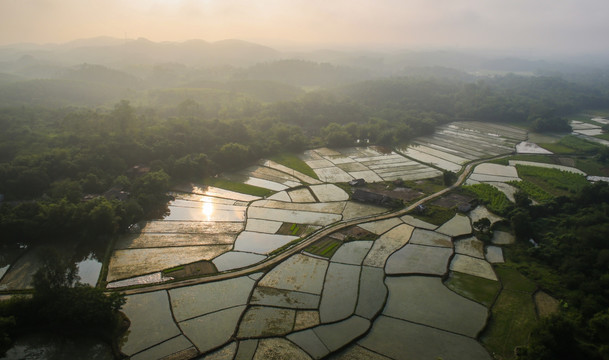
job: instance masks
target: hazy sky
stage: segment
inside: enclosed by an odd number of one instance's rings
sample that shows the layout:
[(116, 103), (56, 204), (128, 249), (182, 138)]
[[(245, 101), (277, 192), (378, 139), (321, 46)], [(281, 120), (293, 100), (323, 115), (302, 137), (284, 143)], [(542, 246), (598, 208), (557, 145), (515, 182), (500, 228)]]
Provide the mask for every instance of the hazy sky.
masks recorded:
[(100, 36), (136, 38), (144, 37), (154, 41), (179, 41), (196, 38), (211, 41), (234, 38), (252, 41), (274, 46), (285, 44), (296, 46), (322, 46), (343, 45), (349, 47), (368, 47), (409, 48), (435, 47), (501, 49), (512, 48), (535, 51), (586, 52), (606, 52), (609, 45), (609, 1), (605, 0), (0, 0), (0, 44), (23, 42), (65, 42), (73, 39)]

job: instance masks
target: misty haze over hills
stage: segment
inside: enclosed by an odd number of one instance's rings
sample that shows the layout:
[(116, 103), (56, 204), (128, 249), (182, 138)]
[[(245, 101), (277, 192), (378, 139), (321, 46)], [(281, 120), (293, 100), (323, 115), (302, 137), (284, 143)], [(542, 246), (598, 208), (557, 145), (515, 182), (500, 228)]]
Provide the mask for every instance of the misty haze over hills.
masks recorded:
[(194, 89), (211, 89), (231, 93), (245, 93), (260, 101), (274, 101), (290, 99), (300, 95), (305, 90), (333, 87), (383, 77), (436, 77), (464, 81), (473, 81), (478, 78), (512, 73), (525, 76), (538, 75), (560, 76), (570, 81), (605, 83), (609, 80), (609, 60), (598, 57), (563, 59), (533, 59), (492, 52), (463, 52), (451, 50), (417, 51), (407, 50), (390, 52), (368, 51), (343, 51), (327, 49), (305, 52), (288, 52), (262, 45), (235, 39), (212, 42), (193, 40), (178, 42), (155, 42), (142, 38), (134, 40), (105, 37), (76, 40), (62, 44), (31, 44), (25, 43), (0, 46), (0, 105), (15, 105), (33, 103), (43, 105), (103, 105), (125, 98), (143, 105), (164, 95), (150, 95), (153, 89), (178, 89), (181, 95), (176, 98), (190, 98)]
[(570, 71), (598, 67), (609, 67), (609, 57), (604, 58), (597, 55), (588, 57), (581, 55), (571, 58), (539, 58), (531, 59), (506, 53), (476, 51), (440, 50), (417, 51), (407, 50), (390, 52), (368, 51), (344, 51), (328, 49), (306, 52), (286, 52), (262, 45), (234, 39), (211, 42), (195, 39), (182, 42), (155, 42), (142, 38), (134, 40), (106, 37), (74, 40), (63, 44), (33, 44), (25, 43), (0, 46), (0, 65), (4, 71), (11, 63), (33, 61), (59, 66), (67, 66), (85, 63), (98, 64), (119, 68), (126, 65), (141, 64), (177, 63), (197, 67), (227, 65), (239, 67), (284, 59), (299, 59), (317, 62), (326, 62), (336, 65), (373, 69), (381, 69), (388, 72), (401, 70), (405, 67), (420, 66), (442, 66), (470, 72), (481, 70), (515, 72), (532, 72), (541, 70)]

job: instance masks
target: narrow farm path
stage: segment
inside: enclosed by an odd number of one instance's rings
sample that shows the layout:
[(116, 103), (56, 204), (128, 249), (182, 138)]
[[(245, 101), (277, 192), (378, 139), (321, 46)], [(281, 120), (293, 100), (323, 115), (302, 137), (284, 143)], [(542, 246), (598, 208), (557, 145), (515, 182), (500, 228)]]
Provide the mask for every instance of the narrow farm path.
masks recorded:
[(476, 165), (487, 161), (504, 157), (509, 155), (503, 155), (477, 160), (467, 164), (454, 184), (444, 189), (425, 197), (405, 208), (397, 211), (376, 215), (358, 218), (346, 221), (341, 221), (319, 230), (313, 233), (307, 238), (298, 244), (273, 257), (252, 266), (233, 271), (205, 277), (190, 279), (124, 290), (116, 289), (128, 295), (151, 292), (161, 290), (165, 290), (235, 278), (256, 273), (263, 271), (280, 263), (289, 257), (303, 250), (315, 242), (335, 232), (345, 228), (363, 223), (387, 219), (402, 216), (416, 208), (418, 206), (445, 194), (460, 186), (465, 180)]

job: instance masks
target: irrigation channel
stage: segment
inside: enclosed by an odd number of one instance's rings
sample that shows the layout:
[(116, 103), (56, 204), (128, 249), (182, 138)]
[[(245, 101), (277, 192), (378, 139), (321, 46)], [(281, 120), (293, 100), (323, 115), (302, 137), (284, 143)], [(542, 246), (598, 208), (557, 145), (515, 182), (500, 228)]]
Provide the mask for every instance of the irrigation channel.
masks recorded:
[(502, 158), (511, 154), (504, 154), (498, 156), (477, 160), (466, 165), (464, 169), (455, 182), (451, 186), (425, 197), (405, 208), (392, 212), (358, 218), (346, 221), (340, 221), (327, 227), (321, 229), (313, 233), (307, 238), (277, 255), (264, 261), (246, 268), (210, 276), (183, 280), (152, 285), (123, 290), (118, 289), (109, 291), (119, 291), (127, 295), (145, 293), (160, 290), (165, 290), (235, 278), (259, 272), (274, 266), (306, 248), (310, 245), (326, 236), (345, 228), (363, 223), (387, 219), (404, 215), (413, 210), (418, 206), (438, 197), (460, 186), (471, 172), (474, 166), (490, 160)]

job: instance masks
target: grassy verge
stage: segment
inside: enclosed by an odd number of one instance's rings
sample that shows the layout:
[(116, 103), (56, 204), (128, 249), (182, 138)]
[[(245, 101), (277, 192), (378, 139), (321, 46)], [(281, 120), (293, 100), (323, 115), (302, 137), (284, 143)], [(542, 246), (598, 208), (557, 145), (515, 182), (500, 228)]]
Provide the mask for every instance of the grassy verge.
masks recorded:
[(594, 137), (605, 140), (609, 140), (609, 133), (602, 133), (604, 134), (596, 135)]
[(516, 268), (513, 263), (509, 262), (504, 265), (496, 266), (495, 270), (503, 286), (503, 290), (509, 290), (521, 292), (529, 294), (533, 294), (537, 288), (537, 285), (522, 274)]
[(279, 254), (283, 252), (294, 245), (303, 240), (301, 239), (303, 238), (297, 238), (284, 245), (281, 247), (274, 250), (270, 253), (269, 252), (269, 256), (273, 256)]
[(492, 313), (488, 328), (482, 336), (481, 340), (491, 353), (498, 354), (500, 359), (515, 359), (514, 351), (515, 347), (527, 345), (529, 340), (530, 332), (536, 322), (535, 306), (531, 294), (524, 293), (508, 290), (504, 290), (500, 294), (492, 309)]
[(532, 296), (537, 286), (521, 274), (510, 265), (496, 266), (497, 275), (504, 286), (492, 308), (490, 321), (481, 339), (490, 352), (497, 355), (502, 359), (515, 359), (514, 348), (528, 344), (530, 332), (537, 321), (534, 301)]
[(492, 160), (488, 162), (503, 165), (509, 165), (509, 160), (513, 160), (528, 161), (543, 163), (554, 164), (556, 163), (553, 158), (546, 155), (529, 155), (520, 154), (502, 158)]
[(449, 279), (444, 283), (448, 288), (461, 295), (467, 298), (482, 304), (487, 307), (491, 306), (496, 296), (500, 289), (500, 284), (499, 282), (462, 273), (456, 272), (452, 272)]
[(296, 155), (292, 153), (283, 153), (278, 155), (271, 157), (270, 161), (271, 160), (288, 167), (311, 177), (319, 180), (317, 174), (302, 160)]
[(226, 179), (218, 178), (207, 178), (203, 181), (205, 185), (212, 186), (228, 190), (250, 195), (262, 197), (268, 196), (274, 193), (272, 190), (270, 190), (247, 184), (231, 181)]
[(162, 272), (165, 274), (169, 274), (174, 272), (184, 270), (184, 265), (180, 265), (182, 266), (179, 266), (163, 270)]
[[(604, 164), (595, 159), (595, 157), (585, 156), (570, 156), (566, 158), (574, 160), (575, 167), (585, 172), (589, 175), (604, 176), (609, 176), (609, 164)], [(517, 160), (528, 161), (551, 164), (565, 165), (567, 164), (559, 162), (559, 157), (543, 155), (516, 155), (508, 157), (494, 160), (488, 162), (504, 165), (508, 165), (510, 160)]]
[(598, 148), (603, 145), (596, 144), (583, 139), (572, 135), (568, 135), (560, 139), (558, 142), (554, 143), (538, 144), (542, 147), (556, 154), (588, 154), (596, 152)]
[(579, 157), (576, 161), (576, 167), (581, 170), (585, 172), (589, 175), (602, 176), (609, 176), (609, 164), (604, 164), (592, 158), (587, 158), (579, 159)]

